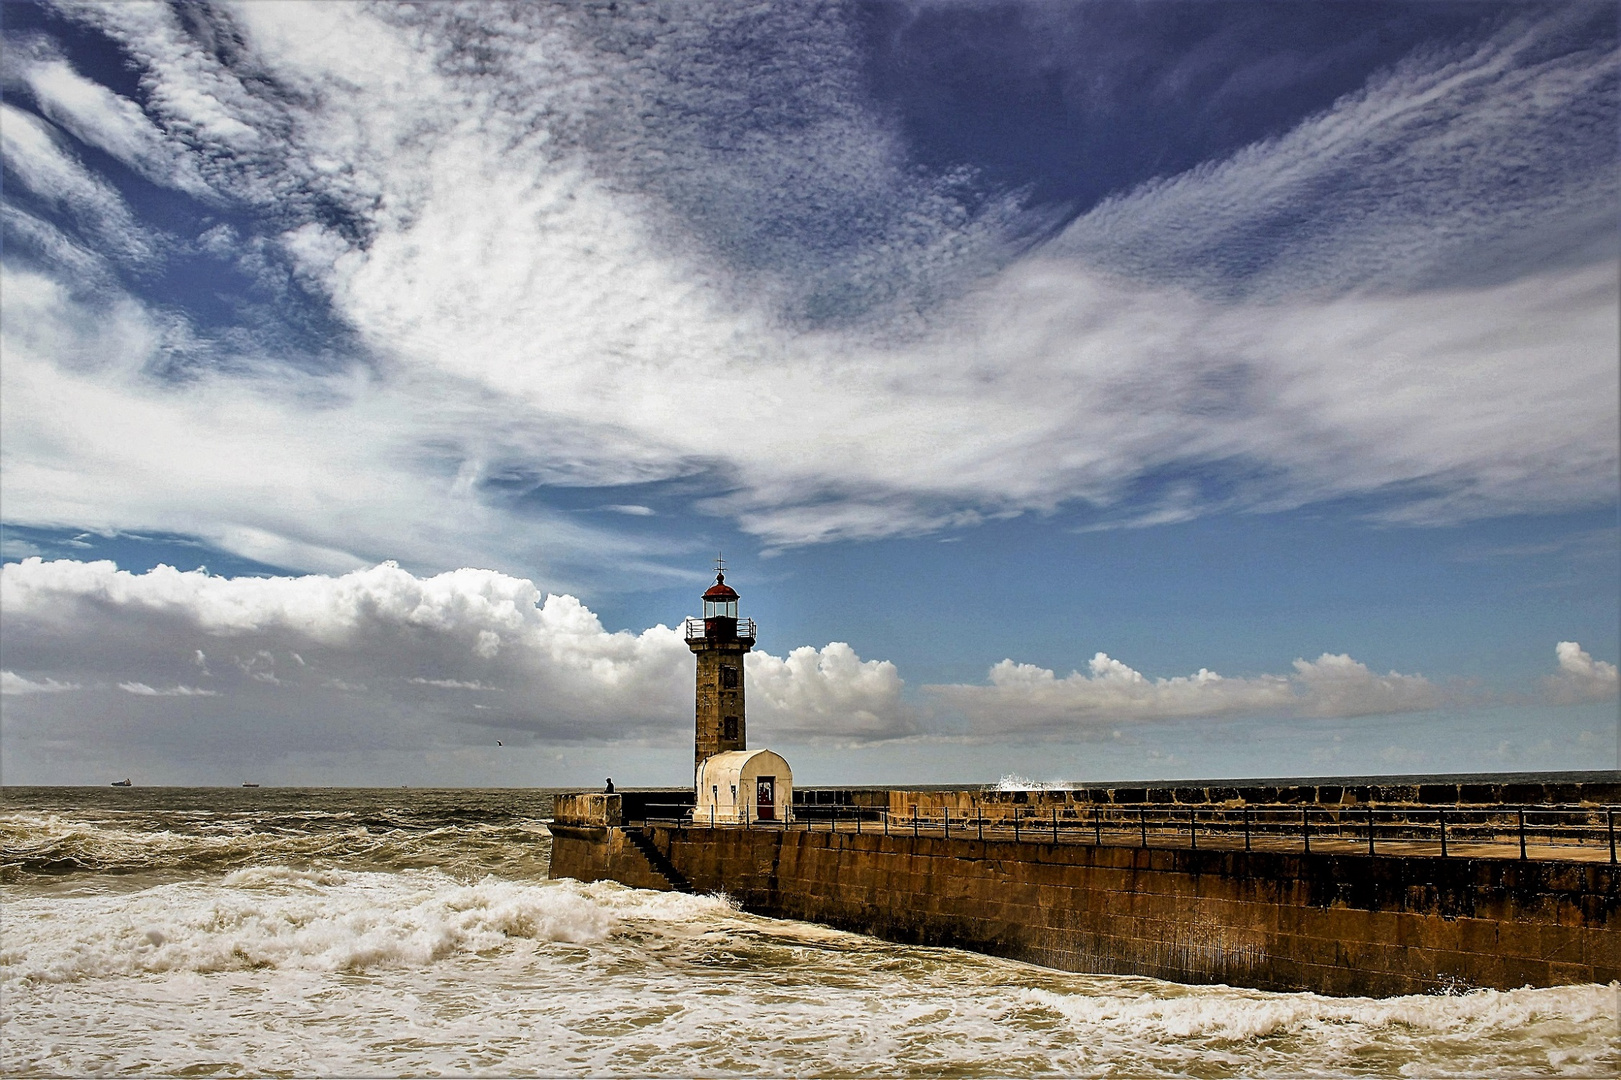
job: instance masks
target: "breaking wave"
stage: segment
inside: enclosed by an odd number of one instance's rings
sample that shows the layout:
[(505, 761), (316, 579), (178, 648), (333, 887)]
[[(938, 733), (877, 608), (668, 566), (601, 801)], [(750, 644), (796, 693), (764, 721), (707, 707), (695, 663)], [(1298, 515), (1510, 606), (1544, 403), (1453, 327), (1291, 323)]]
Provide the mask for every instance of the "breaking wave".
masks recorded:
[(732, 910), (723, 899), (636, 891), (609, 884), (583, 885), (570, 881), (523, 884), (490, 878), (467, 885), (436, 871), (354, 873), (335, 870), (301, 871), (281, 865), (235, 871), (217, 885), (169, 884), (126, 895), (17, 900), (8, 903), (6, 941), (0, 952), (0, 982), (50, 983), (174, 972), (204, 973), (258, 969), (301, 969), (354, 972), (384, 967), (421, 967), (452, 956), (484, 956), (520, 942), (597, 942), (609, 937), (626, 921), (689, 922), (705, 914)]
[(1016, 774), (1006, 774), (992, 786), (990, 790), (1001, 791), (1066, 791), (1074, 788), (1070, 781), (1038, 781)]
[[(1580, 986), (1388, 999), (1344, 999), (1055, 971), (954, 950), (899, 945), (819, 926), (747, 915), (724, 900), (546, 878), (548, 796), (494, 792), (136, 792), (11, 795), (0, 811), (0, 847), (7, 867), (0, 955), (0, 1074), (307, 1075), (900, 1075), (1255, 1076), (1259, 1075), (1610, 1076), (1621, 1073), (1620, 986)], [(1029, 790), (1030, 781), (1009, 776), (1002, 785)]]

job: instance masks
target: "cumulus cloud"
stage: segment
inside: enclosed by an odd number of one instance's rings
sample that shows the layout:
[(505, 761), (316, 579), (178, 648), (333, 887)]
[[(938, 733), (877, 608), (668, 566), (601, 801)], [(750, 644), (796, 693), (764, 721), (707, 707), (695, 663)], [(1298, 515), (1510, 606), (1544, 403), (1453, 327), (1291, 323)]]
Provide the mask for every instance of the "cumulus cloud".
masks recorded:
[[(21, 523), (179, 532), (277, 565), (338, 572), (394, 556), (421, 566), (545, 567), (549, 588), (612, 549), (618, 565), (661, 574), (657, 550), (543, 506), (546, 488), (671, 483), (772, 546), (911, 533), (1087, 503), (1106, 521), (1182, 520), (1216, 507), (1274, 509), (1351, 495), (1384, 497), (1386, 517), (1427, 522), (1591, 505), (1612, 498), (1617, 474), (1616, 260), (1497, 256), (1540, 232), (1599, 234), (1613, 201), (1612, 52), (1566, 45), (1561, 18), (1527, 19), (1471, 52), (1420, 54), (1291, 133), (1096, 207), (1054, 243), (1019, 256), (1032, 222), (964, 177), (915, 170), (892, 119), (862, 103), (852, 28), (834, 10), (685, 7), (617, 16), (575, 8), (403, 8), (278, 4), (198, 12), (192, 30), (164, 6), (70, 4), (65, 10), (107, 32), (141, 67), (145, 120), (50, 63), (29, 70), (43, 109), (74, 136), (165, 176), (152, 131), (216, 197), (262, 216), (260, 237), (355, 337), (341, 375), (315, 374), (113, 288), (85, 298), (73, 271), (6, 270), (3, 329), (6, 514)], [(17, 125), (24, 168), (61, 171), (89, 222), (122, 214), (70, 161), (42, 118)], [(1218, 260), (1308, 207), (1322, 207), (1288, 253), (1242, 274)], [(774, 51), (771, 65), (711, 62), (744, 39)], [(1163, 270), (1187, 264), (1215, 268), (1237, 291)], [(1453, 271), (1486, 261), (1508, 269), (1482, 278)], [(1175, 490), (1143, 492), (1145, 479), (1169, 475)]]
[(1546, 680), (1545, 688), (1552, 699), (1562, 703), (1597, 702), (1615, 698), (1618, 693), (1618, 670), (1616, 665), (1594, 658), (1576, 642), (1562, 641), (1556, 644), (1558, 671)]
[[(379, 739), (386, 746), (452, 744), (485, 738), (470, 729), (492, 727), (549, 743), (600, 743), (633, 740), (672, 746), (690, 738), (693, 657), (677, 631), (661, 624), (639, 633), (606, 631), (597, 616), (574, 597), (543, 593), (530, 581), (470, 568), (422, 578), (389, 563), (335, 577), (229, 578), (160, 566), (147, 573), (120, 572), (112, 562), (29, 559), (0, 568), (7, 648), (6, 694), (37, 694), (91, 683), (116, 686), (126, 701), (7, 714), (8, 738), (85, 733), (107, 724), (148, 739), (255, 740), (270, 750), (314, 749)], [(902, 685), (892, 663), (863, 660), (843, 643), (801, 648), (780, 659), (761, 651), (748, 656), (752, 729), (757, 739), (882, 738), (912, 731), (916, 720), (900, 699)], [(128, 714), (129, 697), (186, 703), (185, 710)]]
[(1540, 696), (1510, 689), (1490, 691), (1456, 682), (1439, 684), (1421, 675), (1391, 671), (1381, 675), (1347, 654), (1324, 653), (1315, 660), (1295, 659), (1290, 674), (1225, 677), (1203, 668), (1192, 675), (1153, 679), (1103, 652), (1096, 653), (1085, 672), (1075, 671), (1060, 679), (1052, 669), (1005, 659), (989, 669), (987, 684), (943, 684), (923, 686), (941, 716), (965, 719), (973, 736), (992, 738), (998, 736), (1079, 737), (1098, 732), (1117, 734), (1115, 723), (1209, 717), (1268, 716), (1322, 719), (1396, 715), (1444, 709), (1536, 704), (1576, 704), (1614, 699), (1618, 685), (1616, 665), (1593, 658), (1574, 642), (1558, 643), (1559, 672), (1545, 678)]
[[(145, 574), (121, 571), (112, 563), (32, 558), (0, 567), (7, 668), (1, 675), (3, 738), (13, 761), (40, 746), (95, 745), (99, 752), (160, 754), (170, 760), (272, 760), (289, 755), (370, 755), (487, 745), (498, 733), (508, 747), (614, 744), (677, 747), (690, 739), (693, 659), (677, 630), (663, 625), (613, 633), (575, 597), (544, 593), (529, 580), (471, 567), (422, 577), (389, 563), (337, 576), (230, 578), (160, 566)], [(1531, 702), (1400, 672), (1378, 673), (1344, 653), (1296, 660), (1288, 673), (1225, 677), (1205, 668), (1185, 677), (1153, 678), (1102, 652), (1070, 675), (1009, 659), (992, 666), (985, 684), (926, 685), (924, 705), (908, 702), (901, 673), (890, 661), (863, 659), (846, 643), (747, 656), (750, 733), (755, 744), (865, 743), (880, 740), (1069, 740), (1117, 734), (1125, 723), (1240, 716), (1329, 719)], [(1571, 704), (1614, 699), (1617, 667), (1561, 641), (1558, 673), (1548, 679), (1540, 702)]]
[(925, 688), (944, 708), (968, 719), (973, 733), (981, 735), (1044, 733), (1053, 735), (1082, 734), (1089, 728), (1124, 721), (1267, 714), (1319, 717), (1343, 717), (1421, 711), (1437, 707), (1448, 700), (1442, 690), (1420, 675), (1378, 674), (1346, 655), (1324, 654), (1315, 661), (1296, 659), (1293, 674), (1229, 678), (1203, 668), (1193, 675), (1153, 679), (1100, 651), (1091, 659), (1087, 673), (1076, 671), (1061, 679), (1051, 670), (1006, 659), (989, 669), (989, 685), (934, 685)]
[(919, 732), (918, 712), (902, 701), (903, 681), (890, 661), (863, 661), (847, 643), (833, 642), (818, 650), (808, 645), (794, 649), (784, 658), (754, 651), (746, 656), (749, 720), (767, 732), (780, 732), (797, 740), (824, 738), (879, 738), (907, 736)]

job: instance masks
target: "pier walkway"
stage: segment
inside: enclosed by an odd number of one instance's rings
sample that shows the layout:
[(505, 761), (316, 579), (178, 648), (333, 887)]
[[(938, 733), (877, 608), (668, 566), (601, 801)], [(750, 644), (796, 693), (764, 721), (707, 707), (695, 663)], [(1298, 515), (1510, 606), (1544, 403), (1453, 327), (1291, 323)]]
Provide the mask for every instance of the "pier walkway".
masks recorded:
[(694, 820), (690, 806), (648, 804), (641, 819), (625, 823), (700, 828), (862, 833), (1117, 847), (1195, 849), (1421, 857), (1519, 859), (1531, 861), (1617, 862), (1617, 806), (1538, 806), (1465, 809), (1454, 806), (1414, 807), (1247, 806), (1238, 808), (1148, 804), (1022, 814), (897, 814), (881, 807), (860, 808), (824, 806), (795, 807), (795, 820), (734, 822)]

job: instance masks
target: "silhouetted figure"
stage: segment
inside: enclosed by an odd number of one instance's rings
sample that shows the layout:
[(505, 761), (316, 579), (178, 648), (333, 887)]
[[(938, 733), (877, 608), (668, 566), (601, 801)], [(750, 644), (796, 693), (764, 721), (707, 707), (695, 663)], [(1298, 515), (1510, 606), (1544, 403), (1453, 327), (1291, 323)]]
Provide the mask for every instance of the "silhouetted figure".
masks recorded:
[(605, 793), (611, 794), (615, 792), (615, 788), (611, 777), (606, 779)]

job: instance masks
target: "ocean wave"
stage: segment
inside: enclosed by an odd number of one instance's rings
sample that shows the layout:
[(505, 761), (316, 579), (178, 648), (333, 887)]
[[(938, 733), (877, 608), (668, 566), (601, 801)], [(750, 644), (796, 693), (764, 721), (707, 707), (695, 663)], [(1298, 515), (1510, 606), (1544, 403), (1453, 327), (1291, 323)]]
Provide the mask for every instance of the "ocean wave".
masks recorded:
[(500, 870), (505, 876), (541, 878), (549, 851), (549, 833), (540, 821), (443, 823), (409, 828), (390, 816), (300, 812), (271, 815), (210, 815), (191, 813), (179, 817), (97, 818), (46, 813), (0, 814), (0, 881), (15, 882), (32, 877), (81, 873), (124, 874), (158, 871), (203, 873), (267, 863), (336, 863), (373, 868), (396, 869), (434, 866), (473, 877)]
[(522, 942), (588, 943), (602, 941), (630, 923), (686, 923), (710, 913), (730, 912), (730, 904), (719, 898), (643, 892), (608, 883), (585, 885), (570, 881), (529, 884), (489, 878), (468, 885), (437, 871), (386, 873), (262, 866), (233, 872), (216, 885), (193, 883), (164, 885), (125, 895), (8, 901), (6, 940), (0, 952), (0, 983), (53, 983), (174, 972), (204, 973), (256, 969), (301, 969), (354, 972), (383, 967), (421, 967), (454, 955), (486, 955)]
[(1417, 1031), (1483, 1034), (1491, 1031), (1518, 1030), (1550, 1018), (1576, 1026), (1616, 1022), (1618, 983), (1614, 993), (1595, 993), (1591, 985), (1502, 991), (1476, 990), (1454, 995), (1414, 995), (1389, 998), (1332, 998), (1309, 993), (1275, 994), (1221, 987), (1222, 993), (1204, 992), (1168, 997), (1160, 991), (1134, 998), (1070, 995), (1038, 989), (1027, 990), (1026, 1001), (1055, 1012), (1080, 1028), (1113, 1026), (1180, 1039), (1205, 1036), (1220, 1041), (1237, 1042), (1345, 1025), (1367, 1028), (1401, 1027)]

